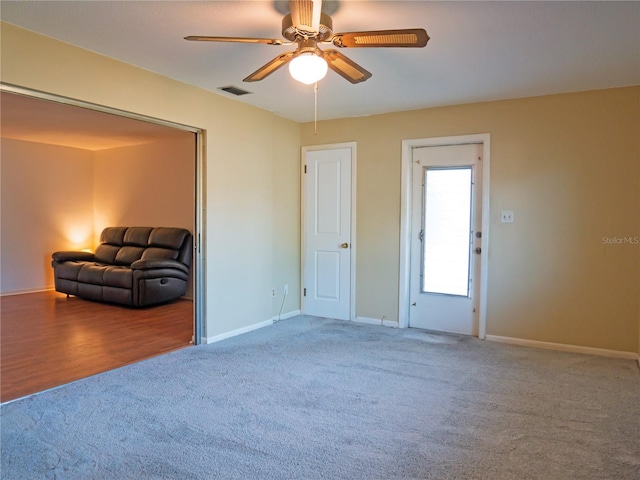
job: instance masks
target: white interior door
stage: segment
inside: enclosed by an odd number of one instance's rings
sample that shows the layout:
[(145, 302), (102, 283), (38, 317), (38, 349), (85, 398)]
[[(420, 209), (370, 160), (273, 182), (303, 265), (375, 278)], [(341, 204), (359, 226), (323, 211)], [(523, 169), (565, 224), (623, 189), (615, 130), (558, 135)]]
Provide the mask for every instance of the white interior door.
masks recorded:
[(335, 148), (323, 150), (306, 150), (304, 154), (306, 172), (304, 176), (305, 190), (305, 216), (304, 268), (303, 287), (304, 312), (309, 315), (346, 320), (350, 320), (351, 304), (351, 273), (352, 251), (351, 213), (352, 148)]
[(472, 335), (478, 335), (481, 226), (481, 186), (482, 144), (461, 145), (415, 148), (413, 152), (412, 227), (409, 326), (419, 328)]

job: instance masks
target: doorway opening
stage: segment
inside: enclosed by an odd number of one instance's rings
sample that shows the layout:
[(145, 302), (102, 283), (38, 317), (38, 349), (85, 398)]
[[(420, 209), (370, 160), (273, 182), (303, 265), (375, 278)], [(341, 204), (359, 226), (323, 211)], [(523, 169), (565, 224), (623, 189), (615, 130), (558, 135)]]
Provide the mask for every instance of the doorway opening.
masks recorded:
[[(471, 135), (407, 140), (403, 141), (402, 166), (399, 304), (398, 316), (400, 327), (414, 327), (467, 334), (484, 338), (486, 334), (486, 310), (489, 236), (490, 134)], [(441, 261), (448, 256), (447, 265), (457, 267), (441, 269)]]
[[(60, 221), (57, 215), (43, 222), (50, 240), (36, 255), (36, 270), (31, 279), (23, 279), (3, 261), (2, 307), (24, 303), (28, 296), (38, 297), (38, 307), (45, 308), (48, 304), (54, 312), (67, 303), (71, 309), (93, 315), (90, 301), (87, 309), (79, 308), (77, 304), (87, 302), (79, 298), (67, 299), (50, 290), (51, 253), (56, 250), (89, 248), (96, 243), (102, 229), (112, 223), (147, 223), (151, 226), (176, 226), (189, 229), (193, 233), (194, 246), (190, 280), (186, 296), (175, 303), (159, 306), (152, 317), (180, 315), (181, 334), (176, 325), (167, 325), (167, 331), (177, 332), (181, 338), (186, 334), (186, 344), (200, 344), (202, 339), (204, 311), (203, 284), (203, 258), (205, 181), (203, 160), (204, 132), (197, 128), (39, 91), (2, 83), (0, 89), (3, 101), (3, 143), (16, 154), (15, 166), (25, 148), (44, 152), (43, 162), (49, 152), (55, 152), (62, 166), (67, 153), (79, 152), (75, 165), (63, 168), (72, 178), (76, 167), (87, 159), (99, 178), (94, 182), (86, 175), (87, 192), (70, 192), (58, 175), (41, 175), (40, 183), (30, 186), (30, 179), (38, 177), (32, 172), (37, 166), (19, 166), (16, 173), (24, 173), (24, 186), (37, 189), (48, 182), (51, 191), (47, 190), (40, 200), (57, 199), (56, 185), (60, 184), (60, 195), (70, 208), (50, 208), (54, 212), (66, 210), (69, 218), (79, 211), (84, 211), (74, 222)], [(109, 203), (107, 208), (100, 208), (100, 193), (93, 205), (80, 208), (74, 206), (92, 202), (98, 185), (117, 182), (125, 197), (127, 185), (125, 172), (117, 167), (109, 172), (111, 161), (125, 162), (134, 158), (140, 149), (145, 153), (136, 168), (149, 172), (145, 177), (150, 185), (178, 183), (174, 172), (180, 172), (180, 190), (161, 190), (168, 196), (179, 197), (173, 213), (154, 211), (154, 201), (131, 213), (124, 201)], [(128, 345), (131, 350), (145, 350), (147, 357), (166, 352), (168, 347), (163, 343), (155, 354), (152, 347), (164, 334), (151, 326), (144, 335), (138, 335), (136, 342), (145, 342), (145, 349), (135, 347), (141, 343)], [(163, 159), (152, 168), (147, 168), (155, 153), (170, 144), (179, 159), (174, 165)], [(47, 115), (57, 109), (64, 113), (48, 133), (41, 123)], [(24, 213), (17, 206), (13, 215), (2, 215), (3, 227)], [(126, 316), (116, 306), (104, 305), (114, 308), (101, 310), (101, 318), (116, 310), (115, 315)], [(102, 121), (109, 125), (108, 133), (100, 134), (97, 128)], [(35, 309), (30, 313), (28, 302), (19, 315), (38, 314)], [(36, 340), (30, 335), (28, 348), (39, 349)], [(53, 140), (45, 136), (62, 132), (63, 140)], [(129, 356), (111, 353), (107, 355), (117, 360)], [(36, 122), (31, 133), (25, 125), (30, 120)], [(40, 228), (32, 217), (28, 228)], [(9, 113), (8, 103), (18, 106), (13, 113)], [(24, 222), (18, 222), (17, 229), (26, 228)], [(24, 238), (32, 237), (34, 232), (28, 230)], [(179, 225), (158, 225), (163, 221)], [(3, 388), (5, 362), (3, 349)], [(65, 125), (74, 125), (78, 128), (69, 127), (64, 133)], [(33, 115), (40, 107), (42, 115)], [(3, 249), (11, 247), (3, 240)], [(112, 346), (104, 344), (105, 352)], [(3, 321), (3, 348), (5, 334)], [(132, 363), (123, 359), (122, 364)], [(38, 126), (42, 130), (35, 135)], [(79, 118), (72, 119), (75, 112)]]

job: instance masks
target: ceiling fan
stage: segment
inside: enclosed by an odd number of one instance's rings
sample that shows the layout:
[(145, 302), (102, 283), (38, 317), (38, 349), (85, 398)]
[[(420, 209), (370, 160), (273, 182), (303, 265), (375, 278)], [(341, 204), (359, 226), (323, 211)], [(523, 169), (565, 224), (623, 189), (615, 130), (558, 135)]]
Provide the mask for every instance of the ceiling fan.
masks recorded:
[(427, 44), (429, 37), (424, 29), (403, 29), (338, 33), (333, 33), (333, 23), (330, 16), (322, 12), (322, 0), (290, 0), (290, 13), (282, 19), (282, 39), (206, 36), (187, 36), (184, 40), (195, 41), (257, 43), (272, 45), (297, 45), (296, 50), (281, 54), (245, 78), (244, 82), (253, 82), (262, 80), (283, 66), (289, 64), (290, 72), (295, 79), (308, 84), (314, 83), (325, 76), (328, 67), (353, 84), (363, 82), (372, 77), (371, 73), (335, 49), (321, 50), (318, 45), (332, 45), (339, 48), (392, 47), (407, 47), (420, 48)]

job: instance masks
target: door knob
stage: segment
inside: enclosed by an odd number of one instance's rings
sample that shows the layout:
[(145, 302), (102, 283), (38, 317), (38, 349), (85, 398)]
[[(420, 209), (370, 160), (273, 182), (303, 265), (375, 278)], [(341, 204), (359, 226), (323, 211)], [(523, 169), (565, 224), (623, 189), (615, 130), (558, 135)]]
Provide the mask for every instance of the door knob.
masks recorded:
[(476, 254), (481, 254), (481, 249), (480, 247), (476, 247), (478, 248), (474, 248), (476, 249), (474, 250)]
[(349, 244), (347, 243), (342, 243), (341, 246), (341, 248), (345, 249), (349, 248)]

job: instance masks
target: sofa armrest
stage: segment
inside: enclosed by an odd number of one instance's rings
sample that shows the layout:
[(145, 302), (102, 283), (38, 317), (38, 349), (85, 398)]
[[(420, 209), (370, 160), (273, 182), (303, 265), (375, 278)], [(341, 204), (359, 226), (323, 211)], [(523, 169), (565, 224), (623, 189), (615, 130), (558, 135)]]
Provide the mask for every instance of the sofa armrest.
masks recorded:
[(60, 251), (52, 253), (52, 259), (56, 262), (60, 263), (66, 261), (94, 261), (95, 257), (93, 253), (89, 252), (77, 251)]
[(135, 261), (131, 264), (130, 268), (133, 270), (140, 270), (163, 269), (175, 269), (187, 274), (189, 273), (189, 268), (185, 265), (180, 262), (174, 260), (168, 259), (148, 259), (142, 260), (143, 259)]

